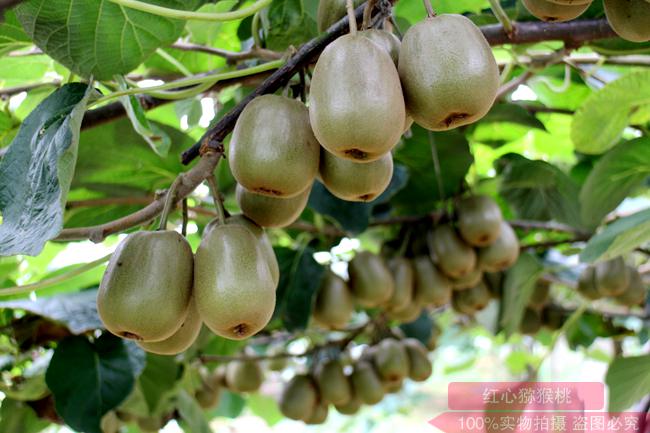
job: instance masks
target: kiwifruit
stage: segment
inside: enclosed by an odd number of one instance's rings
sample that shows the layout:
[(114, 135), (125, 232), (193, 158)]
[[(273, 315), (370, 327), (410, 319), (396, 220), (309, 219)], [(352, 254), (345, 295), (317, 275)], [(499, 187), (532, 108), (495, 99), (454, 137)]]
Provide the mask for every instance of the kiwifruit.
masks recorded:
[(471, 316), (477, 311), (472, 300), (468, 295), (466, 291), (454, 291), (452, 294), (451, 303), (452, 309), (458, 313), (459, 313)]
[(204, 235), (195, 255), (194, 292), (200, 316), (205, 324), (216, 334), (229, 339), (243, 339), (258, 332), (269, 322), (275, 307), (276, 286), (269, 268), (267, 258), (264, 254), (256, 237), (245, 227), (235, 224), (217, 225)]
[(393, 310), (398, 311), (406, 309), (412, 303), (414, 290), (415, 279), (413, 267), (409, 259), (402, 257), (393, 257), (388, 262), (388, 267), (392, 274), (395, 282), (395, 288), (393, 293), (386, 305), (386, 309), (390, 311)]
[(241, 359), (243, 360), (232, 361), (227, 364), (225, 374), (225, 379), (228, 389), (238, 393), (245, 392), (254, 392), (258, 390), (263, 382), (264, 376), (262, 369), (257, 361), (248, 359)]
[(382, 384), (385, 394), (391, 393), (395, 393), (399, 392), (402, 388), (403, 387), (404, 379), (398, 379), (394, 380), (382, 380)]
[(264, 95), (256, 98), (245, 107), (235, 125), (229, 147), (229, 162), (232, 173), (236, 180), (249, 191), (275, 197), (293, 197), (302, 193), (312, 184), (318, 170), (320, 148), (310, 128), (308, 110), (302, 102), (277, 95)]
[(357, 413), (361, 407), (361, 401), (354, 395), (346, 404), (340, 405), (335, 405), (335, 409), (340, 413), (346, 415), (352, 415)]
[(360, 163), (347, 159), (338, 157), (323, 149), (321, 156), (319, 172), (322, 183), (332, 194), (339, 198), (347, 201), (362, 202), (369, 202), (374, 200), (385, 191), (390, 183), (393, 172), (393, 159), (390, 151), (375, 161), (364, 163)]
[(437, 227), (432, 231), (428, 233), (427, 239), (430, 251), (432, 253), (434, 261), (437, 264), (441, 271), (451, 278), (459, 278), (475, 270), (477, 259), (475, 251), (462, 240), (451, 225), (445, 224)]
[(102, 321), (110, 332), (123, 338), (141, 341), (160, 341), (170, 337), (180, 328), (186, 318), (189, 307), (192, 291), (193, 259), (191, 247), (185, 238), (175, 231), (166, 231), (146, 232), (142, 231), (128, 235), (118, 246), (111, 258), (100, 285), (97, 297), (97, 310)]
[(310, 377), (303, 375), (295, 375), (285, 386), (279, 399), (279, 407), (282, 414), (288, 418), (295, 420), (301, 420), (305, 421), (309, 419), (316, 408), (318, 396), (316, 388)]
[(427, 341), (426, 348), (430, 351), (431, 351), (435, 350), (437, 346), (438, 340), (442, 332), (440, 328), (436, 322), (433, 322), (431, 330), (431, 334), (429, 340)]
[(582, 272), (578, 280), (577, 291), (583, 296), (591, 300), (595, 300), (601, 298), (602, 296), (596, 285), (595, 274), (595, 268), (592, 266), (587, 266)]
[(451, 279), (451, 283), (454, 290), (464, 290), (469, 289), (478, 285), (481, 281), (483, 277), (483, 271), (478, 268), (474, 268), (472, 271), (458, 278)]
[(595, 266), (595, 281), (598, 291), (604, 296), (617, 296), (623, 293), (629, 285), (630, 274), (622, 257), (616, 257), (616, 258), (597, 263)]
[(403, 86), (407, 110), (417, 124), (427, 129), (437, 131), (450, 129), (475, 122), (484, 116), (492, 106), (498, 90), (500, 80), (498, 67), (489, 45), (479, 28), (469, 19), (460, 15), (441, 14), (434, 17), (430, 17), (409, 28), (403, 37), (398, 66), (400, 78)]
[(417, 382), (424, 381), (430, 377), (432, 373), (432, 365), (429, 359), (427, 349), (419, 340), (411, 338), (401, 341), (406, 350), (409, 361), (409, 378)]
[(320, 401), (314, 408), (311, 415), (305, 422), (308, 425), (318, 425), (323, 424), (327, 420), (328, 412), (328, 405)]
[(628, 286), (624, 292), (616, 297), (615, 300), (619, 304), (632, 307), (641, 305), (646, 300), (647, 290), (641, 276), (635, 267), (628, 266), (627, 268), (629, 275), (629, 282)]
[(530, 308), (526, 308), (523, 315), (522, 319), (520, 323), (519, 329), (522, 334), (526, 334), (531, 335), (536, 334), (541, 328), (542, 323), (540, 314), (537, 310)]
[(571, 20), (577, 18), (589, 8), (590, 3), (567, 5), (555, 3), (549, 0), (522, 0), (525, 7), (532, 15), (543, 21), (550, 22), (562, 22)]
[(344, 328), (348, 323), (354, 311), (354, 298), (348, 286), (342, 278), (330, 271), (327, 271), (321, 283), (314, 306), (313, 317), (320, 324), (327, 328), (338, 329)]
[(353, 387), (354, 393), (362, 403), (370, 405), (376, 404), (384, 398), (384, 389), (381, 381), (371, 364), (365, 361), (359, 361), (354, 366), (351, 378), (351, 382)]
[(588, 4), (592, 2), (594, 0), (549, 0), (550, 2), (562, 5), (579, 5)]
[(367, 251), (363, 251), (356, 254), (354, 258), (349, 262), (348, 270), (351, 290), (358, 304), (363, 307), (370, 308), (382, 305), (390, 299), (394, 290), (394, 280), (382, 257)]
[(646, 0), (603, 0), (604, 7), (608, 22), (616, 33), (622, 38), (634, 42), (644, 42), (650, 40), (650, 3)]
[(315, 67), (311, 84), (309, 113), (314, 134), (324, 148), (338, 157), (364, 162), (369, 162), (379, 159), (392, 149), (402, 134), (404, 121), (406, 114), (400, 81), (395, 66), (387, 52), (369, 39), (359, 34), (348, 34), (337, 39), (326, 47), (320, 56)]
[(405, 347), (397, 340), (393, 338), (387, 338), (380, 341), (374, 355), (374, 363), (375, 369), (382, 381), (399, 381), (408, 376), (409, 372), (409, 359)]
[(385, 30), (373, 29), (369, 29), (359, 33), (374, 42), (388, 53), (396, 66), (398, 64), (401, 41), (392, 33)]
[(281, 371), (285, 369), (287, 365), (287, 357), (281, 356), (283, 357), (274, 356), (280, 354), (284, 352), (283, 346), (279, 345), (273, 345), (267, 350), (267, 354), (271, 356), (266, 362), (266, 366), (269, 370), (274, 371)]
[[(317, 24), (319, 32), (324, 32), (332, 25), (346, 15), (346, 0), (320, 0), (318, 5), (317, 16)], [(363, 2), (359, 0), (353, 0), (354, 7), (358, 6)]]
[(157, 432), (164, 427), (164, 422), (161, 417), (151, 416), (147, 416), (145, 417), (141, 417), (137, 418), (137, 422), (138, 428), (144, 432)]
[(311, 191), (311, 185), (307, 187), (304, 191), (292, 197), (273, 197), (259, 194), (249, 191), (241, 185), (237, 183), (236, 192), (236, 200), (243, 213), (249, 218), (261, 227), (280, 228), (288, 226), (298, 219), (305, 208)]
[(100, 421), (100, 427), (101, 433), (119, 433), (120, 428), (122, 424), (118, 417), (117, 418), (116, 412), (111, 410), (102, 417)]
[(461, 200), (457, 207), (458, 221), (458, 231), (464, 241), (473, 246), (480, 247), (484, 247), (493, 243), (498, 237), (500, 233), (503, 217), (500, 208), (492, 198), (482, 195), (476, 195), (465, 198)]
[(352, 389), (348, 377), (344, 374), (343, 367), (340, 361), (336, 359), (331, 359), (319, 364), (315, 372), (315, 378), (320, 394), (320, 398), (325, 401), (337, 405), (345, 405), (352, 397)]
[(217, 406), (219, 403), (221, 395), (221, 388), (208, 386), (207, 384), (203, 384), (195, 393), (194, 396), (200, 406), (204, 409), (211, 409)]
[(399, 310), (391, 310), (387, 312), (387, 316), (392, 320), (396, 320), (402, 323), (410, 323), (416, 320), (422, 313), (423, 307), (417, 299), (415, 299), (404, 308)]
[(447, 303), (450, 298), (452, 289), (451, 282), (443, 273), (439, 271), (428, 256), (416, 256), (412, 261), (414, 272), (414, 298), (419, 304), (424, 305), (441, 306)]
[(470, 315), (486, 307), (491, 299), (490, 292), (482, 281), (480, 284), (467, 290), (459, 291), (454, 291), (452, 298), (452, 306), (459, 312)]
[(543, 280), (538, 280), (536, 283), (528, 302), (528, 305), (532, 307), (541, 307), (546, 304), (549, 298), (550, 288), (550, 282)]
[(518, 239), (515, 232), (507, 222), (502, 222), (500, 234), (498, 238), (491, 245), (478, 249), (478, 265), (483, 271), (492, 272), (496, 272), (505, 270), (511, 267), (518, 260), (520, 249)]
[[(279, 265), (276, 258), (271, 241), (270, 241), (263, 228), (262, 228), (253, 221), (242, 214), (235, 214), (226, 218), (226, 224), (239, 224), (244, 226), (251, 231), (258, 241), (263, 254), (267, 258), (267, 262), (275, 285), (277, 287), (279, 280)], [(215, 219), (206, 226), (205, 230), (207, 231), (216, 225), (220, 225), (218, 219)]]
[(180, 328), (171, 336), (161, 341), (153, 342), (138, 341), (137, 343), (140, 347), (148, 352), (164, 355), (174, 355), (182, 352), (188, 349), (194, 342), (198, 336), (201, 329), (202, 323), (200, 316), (197, 309), (195, 301), (192, 298), (186, 318)]

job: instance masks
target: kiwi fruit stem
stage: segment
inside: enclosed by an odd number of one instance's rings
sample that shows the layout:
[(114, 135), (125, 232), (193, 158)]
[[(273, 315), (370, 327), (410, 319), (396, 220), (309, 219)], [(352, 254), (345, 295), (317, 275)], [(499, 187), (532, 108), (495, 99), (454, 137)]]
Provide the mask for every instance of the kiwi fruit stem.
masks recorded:
[(429, 18), (432, 18), (436, 16), (436, 14), (431, 4), (430, 0), (423, 0), (424, 6), (426, 10), (428, 19)]
[(216, 218), (220, 226), (221, 225), (225, 224), (225, 211), (222, 203), (217, 181), (215, 175), (211, 174), (207, 179), (213, 199), (217, 214)]
[(163, 210), (158, 228), (158, 230), (165, 230), (167, 225), (168, 217), (173, 205), (175, 202), (176, 189), (180, 183), (181, 178), (177, 177), (172, 184), (167, 192), (164, 205)]
[(349, 23), (349, 31), (352, 36), (356, 35), (357, 31), (357, 25), (356, 16), (354, 11), (354, 7), (353, 0), (346, 0), (346, 7)]

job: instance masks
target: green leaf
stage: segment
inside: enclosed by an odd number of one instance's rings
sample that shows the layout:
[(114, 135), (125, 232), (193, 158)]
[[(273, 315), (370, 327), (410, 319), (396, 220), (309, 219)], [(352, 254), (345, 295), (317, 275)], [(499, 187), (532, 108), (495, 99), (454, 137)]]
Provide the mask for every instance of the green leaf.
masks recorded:
[(93, 330), (105, 328), (98, 316), (96, 304), (97, 290), (87, 290), (75, 293), (63, 294), (45, 298), (39, 298), (35, 300), (21, 300), (0, 302), (0, 308), (19, 309), (24, 310), (36, 315), (41, 316), (51, 321), (62, 324), (68, 328), (70, 332), (77, 335), (86, 333)]
[(27, 47), (31, 45), (31, 41), (20, 25), (13, 10), (9, 10), (4, 12), (4, 22), (0, 22), (0, 56), (12, 51), (19, 50)]
[(315, 37), (318, 33), (315, 20), (307, 13), (303, 0), (274, 0), (271, 4), (269, 8), (264, 21), (266, 46), (271, 50), (284, 51), (290, 46), (298, 47), (303, 43)]
[(269, 426), (273, 426), (285, 418), (280, 411), (276, 400), (267, 396), (259, 394), (252, 394), (248, 399), (247, 404), (253, 414), (265, 420)]
[(212, 433), (212, 431), (201, 408), (195, 399), (190, 396), (186, 391), (182, 390), (177, 396), (176, 399), (177, 407), (181, 418), (187, 426), (187, 431), (195, 433)]
[(597, 226), (608, 213), (613, 210), (650, 175), (650, 138), (645, 137), (622, 143), (608, 152), (597, 162), (587, 178), (580, 193), (580, 199), (583, 222), (591, 226)]
[(138, 386), (147, 404), (149, 415), (158, 415), (167, 402), (172, 398), (175, 393), (175, 386), (181, 378), (180, 366), (174, 359), (174, 357), (157, 355), (149, 353), (146, 356), (146, 365), (142, 373), (138, 379)]
[(75, 430), (90, 433), (101, 433), (100, 422), (102, 416), (122, 402), (130, 394), (135, 381), (132, 364), (125, 343), (117, 337), (106, 333), (93, 342), (81, 336), (70, 337), (60, 342), (53, 356), (46, 374), (46, 381), (54, 396), (57, 413)]
[(406, 336), (410, 338), (416, 338), (424, 344), (427, 345), (429, 342), (432, 334), (433, 322), (428, 312), (429, 311), (423, 311), (419, 317), (413, 322), (400, 325), (400, 327)]
[(222, 390), (218, 406), (210, 415), (219, 416), (230, 418), (236, 418), (241, 414), (246, 404), (246, 400), (238, 394), (236, 394), (226, 390)]
[(534, 115), (524, 108), (515, 104), (500, 103), (493, 106), (485, 117), (471, 127), (471, 140), (479, 142), (495, 147), (517, 140), (529, 133), (531, 129), (538, 129), (542, 131), (546, 131), (545, 125)]
[(3, 223), (0, 227), (0, 255), (26, 254), (31, 255), (39, 254), (46, 241), (56, 236), (62, 228), (63, 218), (63, 209), (75, 167), (81, 122), (92, 88), (80, 83), (65, 85), (47, 98), (27, 117), (0, 164), (0, 208), (3, 214)]
[(388, 202), (391, 198), (395, 194), (406, 186), (409, 175), (404, 166), (400, 165), (395, 165), (393, 175), (387, 189), (378, 197), (373, 201), (369, 203), (361, 203), (345, 201), (338, 198), (332, 194), (319, 182), (315, 182), (309, 197), (308, 206), (315, 211), (323, 215), (329, 216), (333, 219), (345, 230), (352, 233), (360, 233), (368, 228), (373, 209), (377, 206)]
[(41, 431), (49, 425), (48, 421), (39, 418), (32, 408), (24, 402), (13, 400), (9, 398), (5, 398), (2, 402), (0, 408), (0, 431), (4, 433), (36, 433)]
[(609, 399), (608, 410), (611, 412), (620, 412), (629, 408), (635, 403), (647, 395), (650, 389), (650, 355), (622, 358), (616, 358), (610, 365), (606, 375), (605, 381), (609, 388)]
[(528, 253), (523, 253), (519, 258), (515, 265), (507, 271), (504, 283), (504, 290), (502, 298), (502, 310), (501, 325), (507, 335), (511, 335), (519, 330), (519, 326), (523, 317), (524, 311), (533, 292), (536, 283), (544, 268), (538, 259), (534, 256)]
[(605, 338), (615, 336), (621, 334), (622, 329), (612, 326), (611, 321), (601, 315), (589, 313), (583, 313), (574, 324), (567, 329), (566, 336), (568, 342), (571, 349), (574, 350), (581, 346), (587, 348), (598, 338)]
[[(174, 20), (123, 7), (106, 0), (89, 1), (69, 0), (29, 0), (18, 5), (16, 9), (17, 16), (26, 32), (43, 51), (78, 75), (104, 80), (110, 79), (116, 74), (125, 74), (136, 67), (158, 48), (173, 43), (180, 35), (186, 22), (180, 20)], [(148, 3), (179, 9), (191, 10), (196, 8), (200, 3), (196, 0), (149, 0)]]
[[(469, 168), (473, 161), (468, 142), (464, 135), (456, 131), (435, 133), (427, 131), (415, 124), (411, 129), (412, 133), (411, 138), (405, 139), (404, 143), (397, 148), (394, 154), (395, 161), (405, 166), (409, 173), (409, 179), (405, 187), (398, 192), (391, 203), (400, 213), (407, 214), (421, 215), (430, 212), (441, 199), (451, 197), (459, 192)], [(434, 166), (432, 150), (435, 145), (440, 165), (440, 177), (442, 184), (442, 189), (438, 183), (438, 177)], [(444, 198), (440, 193), (441, 188)]]
[[(154, 123), (149, 122), (146, 116), (145, 111), (141, 104), (139, 99), (134, 95), (129, 95), (118, 98), (124, 107), (128, 117), (132, 124), (134, 129), (149, 145), (154, 152), (162, 157), (167, 156), (171, 144), (169, 136), (159, 127)], [(126, 90), (128, 87), (125, 79), (121, 76), (116, 76), (119, 86), (119, 90)]]
[(314, 299), (324, 273), (324, 267), (317, 263), (313, 257), (315, 250), (309, 246), (298, 251), (287, 248), (279, 248), (275, 249), (280, 267), (280, 280), (277, 292), (276, 308), (273, 317), (279, 317), (289, 331), (306, 328), (311, 314)]
[(514, 209), (520, 218), (538, 220), (548, 220), (553, 219), (577, 227), (582, 226), (578, 199), (579, 189), (575, 183), (563, 172), (555, 166), (544, 161), (536, 160), (529, 160), (520, 155), (514, 154), (506, 154), (495, 163), (501, 170), (502, 178), (499, 189), (500, 193)]
[(597, 261), (606, 260), (628, 253), (643, 244), (650, 241), (650, 207), (631, 215), (621, 218), (608, 225), (599, 233), (591, 238), (579, 256), (582, 262), (593, 263)]
[(639, 109), (650, 104), (650, 71), (638, 71), (626, 75), (608, 84), (599, 91), (592, 94), (575, 113), (573, 120), (571, 135), (577, 151), (589, 154), (598, 154), (607, 150), (616, 144), (634, 112)]

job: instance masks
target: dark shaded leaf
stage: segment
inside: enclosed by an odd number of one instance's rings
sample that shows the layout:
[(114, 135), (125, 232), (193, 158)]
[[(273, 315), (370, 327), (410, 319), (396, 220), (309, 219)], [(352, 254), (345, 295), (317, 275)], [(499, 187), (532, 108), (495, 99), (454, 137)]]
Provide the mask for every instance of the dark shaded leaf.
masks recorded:
[(514, 209), (518, 217), (526, 219), (539, 220), (554, 220), (568, 224), (575, 227), (581, 227), (581, 221), (579, 205), (577, 198), (579, 193), (577, 185), (563, 172), (558, 168), (544, 161), (526, 159), (522, 156), (514, 154), (508, 154), (496, 161), (497, 168), (501, 170), (502, 178), (499, 190), (500, 193)]
[(373, 208), (389, 201), (391, 197), (406, 186), (409, 174), (405, 167), (401, 165), (395, 165), (392, 179), (386, 190), (372, 202), (368, 203), (349, 202), (340, 199), (331, 194), (320, 182), (315, 182), (309, 197), (308, 206), (315, 211), (319, 213), (330, 217), (336, 221), (344, 230), (353, 233), (359, 233), (364, 231), (368, 227)]
[(298, 47), (303, 43), (313, 38), (318, 34), (315, 20), (308, 14), (303, 0), (275, 0), (271, 4), (268, 10), (265, 21), (266, 45), (269, 49), (280, 51), (284, 51), (290, 46)]
[(100, 424), (102, 416), (118, 405), (129, 395), (135, 382), (132, 365), (124, 340), (107, 333), (93, 342), (83, 337), (75, 336), (63, 340), (55, 351), (46, 374), (46, 382), (54, 396), (57, 413), (75, 430), (90, 433), (101, 433)]
[(433, 322), (428, 311), (424, 310), (416, 320), (410, 323), (401, 324), (400, 327), (406, 336), (410, 338), (415, 338), (422, 342), (424, 345), (428, 345), (432, 334)]
[[(456, 131), (436, 133), (430, 132), (414, 124), (412, 128), (412, 137), (406, 140), (395, 152), (395, 160), (407, 168), (409, 175), (409, 179), (405, 187), (397, 193), (391, 203), (400, 213), (420, 215), (432, 211), (440, 199), (452, 197), (460, 191), (468, 170), (473, 160), (469, 150), (469, 145), (464, 135)], [(439, 185), (433, 161), (432, 150), (434, 145), (440, 162), (440, 178), (442, 182), (442, 189)]]
[(324, 274), (324, 267), (317, 263), (313, 257), (315, 250), (309, 246), (298, 251), (287, 248), (279, 248), (275, 249), (280, 267), (280, 280), (277, 293), (276, 309), (273, 316), (281, 319), (287, 330), (305, 329), (309, 321), (315, 296)]
[(589, 313), (583, 313), (575, 323), (567, 329), (566, 336), (570, 347), (574, 350), (581, 346), (587, 348), (599, 337), (604, 338), (620, 335), (623, 330), (613, 327), (611, 321), (600, 315)]
[(0, 163), (0, 207), (3, 217), (3, 223), (0, 227), (0, 255), (10, 255), (19, 254), (36, 255), (40, 253), (46, 241), (56, 236), (62, 228), (63, 220), (63, 208), (75, 168), (80, 125), (91, 90), (86, 84), (76, 83), (64, 86), (44, 100), (24, 121), (17, 135)]

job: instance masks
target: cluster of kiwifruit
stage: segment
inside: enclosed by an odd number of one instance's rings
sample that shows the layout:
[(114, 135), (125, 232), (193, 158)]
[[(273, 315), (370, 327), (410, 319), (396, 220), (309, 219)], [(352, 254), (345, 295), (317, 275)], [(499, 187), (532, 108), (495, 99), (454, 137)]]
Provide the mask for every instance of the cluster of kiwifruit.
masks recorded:
[[(352, 32), (337, 39), (326, 47), (316, 63), (310, 84), (309, 107), (297, 100), (277, 95), (260, 96), (247, 105), (238, 118), (229, 147), (230, 168), (237, 182), (237, 201), (244, 214), (263, 227), (284, 227), (294, 221), (304, 209), (314, 180), (318, 178), (333, 195), (348, 201), (372, 201), (387, 188), (393, 173), (392, 149), (413, 121), (428, 130), (447, 130), (474, 122), (484, 116), (493, 104), (499, 84), (499, 71), (490, 47), (478, 27), (462, 15), (439, 15), (412, 26), (401, 41), (389, 31), (373, 29)], [(319, 14), (338, 19), (344, 15), (340, 0), (321, 0)]]
[(242, 215), (235, 215), (222, 220), (216, 219), (207, 225), (195, 255), (186, 239), (175, 231), (163, 230), (130, 234), (120, 244), (111, 258), (99, 288), (97, 306), (100, 317), (107, 329), (115, 335), (134, 340), (145, 350), (161, 354), (174, 354), (182, 352), (194, 342), (203, 323), (217, 335), (231, 339), (242, 339), (258, 332), (268, 323), (275, 308), (275, 299), (279, 276), (278, 264), (270, 242), (263, 229)]
[(641, 276), (635, 267), (627, 265), (622, 257), (617, 257), (612, 259), (600, 262), (594, 265), (587, 266), (582, 273), (578, 281), (578, 289), (579, 293), (590, 300), (594, 300), (607, 297), (622, 305), (631, 307), (642, 305), (645, 300), (647, 292)]
[(349, 283), (328, 270), (318, 292), (313, 313), (315, 321), (326, 328), (337, 329), (343, 328), (349, 321), (357, 305), (363, 308), (380, 308), (387, 312), (389, 318), (402, 322), (411, 322), (419, 316), (424, 308), (442, 306), (450, 302), (456, 311), (466, 314), (471, 314), (485, 307), (491, 298), (490, 290), (482, 283), (484, 272), (500, 272), (512, 266), (519, 256), (519, 245), (517, 237), (510, 225), (504, 221), (498, 205), (489, 197), (478, 195), (461, 199), (456, 208), (456, 219), (433, 229), (427, 236), (428, 253), (420, 251), (408, 258), (397, 255), (388, 259), (367, 251), (357, 253), (348, 265)]
[[(645, 42), (650, 40), (650, 0), (603, 0), (607, 20), (615, 32), (622, 38), (634, 42)], [(523, 0), (523, 3), (532, 15), (544, 21), (555, 22), (569, 21), (578, 17), (589, 8), (594, 0)]]
[(343, 363), (337, 358), (326, 359), (316, 365), (312, 374), (297, 374), (286, 384), (279, 401), (280, 410), (287, 418), (303, 421), (309, 424), (321, 424), (326, 421), (329, 406), (332, 405), (339, 413), (349, 415), (356, 414), (363, 404), (372, 405), (379, 403), (387, 393), (394, 393), (400, 390), (406, 378), (419, 382), (425, 380), (432, 374), (432, 365), (428, 357), (427, 348), (418, 340), (410, 338), (405, 339), (385, 338), (375, 345), (367, 348), (359, 359), (351, 362), (347, 375)]

